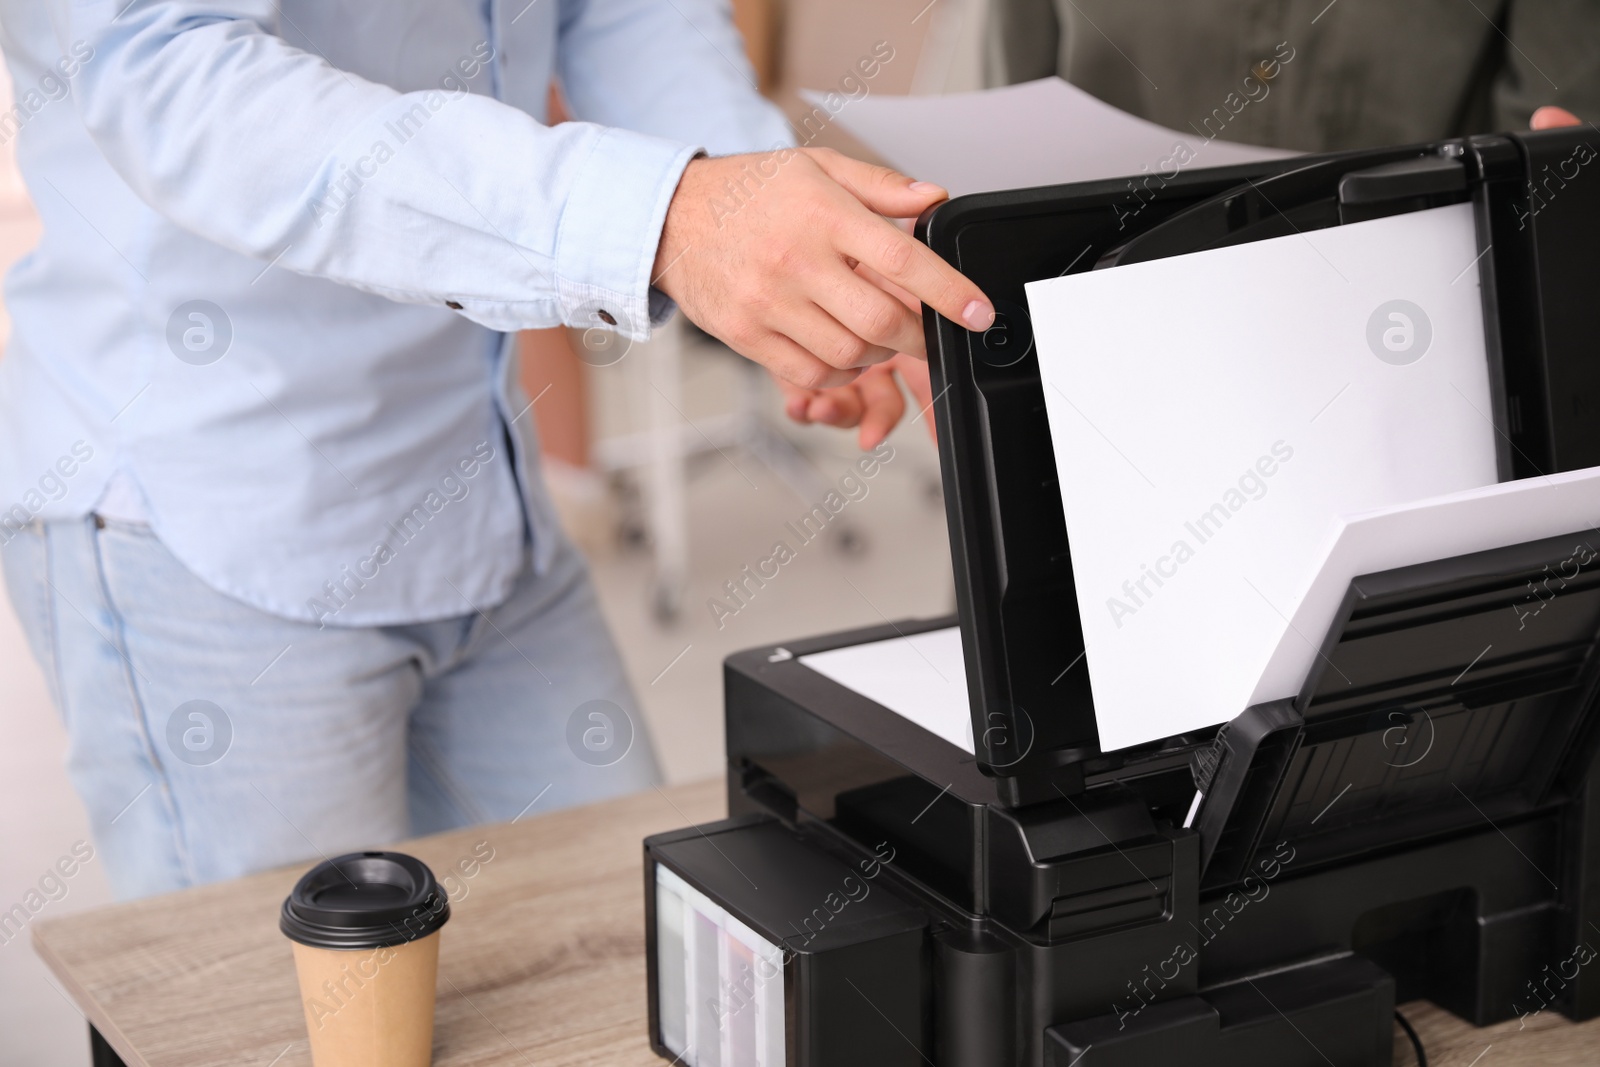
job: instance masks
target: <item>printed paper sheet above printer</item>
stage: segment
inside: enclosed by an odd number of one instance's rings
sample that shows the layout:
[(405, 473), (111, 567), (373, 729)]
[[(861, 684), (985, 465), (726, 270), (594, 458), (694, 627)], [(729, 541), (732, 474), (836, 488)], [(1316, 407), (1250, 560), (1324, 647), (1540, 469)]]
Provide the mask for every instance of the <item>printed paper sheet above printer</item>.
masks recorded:
[(903, 173), (944, 186), (952, 196), (1097, 179), (1173, 172), (1177, 169), (1214, 167), (1294, 156), (1294, 151), (1224, 141), (1225, 128), (1212, 119), (1190, 132), (1171, 130), (1123, 111), (1060, 78), (1050, 77), (1019, 84), (969, 92), (922, 96), (856, 95), (805, 90), (800, 94), (814, 108), (795, 123), (804, 144), (834, 121)]

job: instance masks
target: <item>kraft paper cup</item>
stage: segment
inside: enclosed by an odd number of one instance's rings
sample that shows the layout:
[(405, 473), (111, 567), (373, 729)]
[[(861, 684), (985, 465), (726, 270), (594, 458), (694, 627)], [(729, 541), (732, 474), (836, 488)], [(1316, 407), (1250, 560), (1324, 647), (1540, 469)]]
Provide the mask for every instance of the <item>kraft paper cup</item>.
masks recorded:
[(429, 1067), (431, 1053), (440, 930), (450, 916), (449, 902), (425, 863), (396, 852), (364, 852), (344, 855), (317, 865), (301, 878), (281, 908), (280, 929), (292, 942), (314, 1067)]

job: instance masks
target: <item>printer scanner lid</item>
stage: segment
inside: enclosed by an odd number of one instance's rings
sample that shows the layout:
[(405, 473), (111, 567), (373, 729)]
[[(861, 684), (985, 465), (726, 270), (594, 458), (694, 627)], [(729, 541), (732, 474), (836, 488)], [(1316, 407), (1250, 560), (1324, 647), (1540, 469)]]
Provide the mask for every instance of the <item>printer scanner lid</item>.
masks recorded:
[(1481, 246), (1485, 328), (1503, 480), (1600, 464), (1600, 437), (1578, 413), (1600, 409), (1600, 361), (1591, 359), (1578, 316), (1595, 284), (1592, 249), (1600, 246), (1600, 196), (1540, 194), (1539, 178), (1583, 152), (1592, 131), (1581, 129), (1482, 137), (961, 197), (930, 209), (918, 222), (917, 236), (979, 285), (994, 300), (998, 318), (989, 330), (975, 334), (924, 309), (976, 760), (1007, 805), (1020, 806), (1080, 792), (1100, 780), (1171, 770), (1213, 737), (1214, 728), (1110, 753), (1101, 751), (1045, 402), (1023, 287), (1034, 280), (1461, 202), (1472, 202)]

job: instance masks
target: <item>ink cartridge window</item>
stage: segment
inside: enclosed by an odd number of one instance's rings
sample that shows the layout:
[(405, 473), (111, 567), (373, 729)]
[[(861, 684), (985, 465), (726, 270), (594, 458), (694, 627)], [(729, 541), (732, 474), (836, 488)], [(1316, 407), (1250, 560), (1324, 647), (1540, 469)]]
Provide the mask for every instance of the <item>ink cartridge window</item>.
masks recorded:
[[(863, 851), (825, 847), (824, 836), (800, 833), (766, 816), (728, 819), (708, 834), (695, 827), (659, 835), (646, 840), (646, 935), (652, 1048), (664, 1058), (692, 1067), (828, 1067), (864, 1062), (876, 1067), (919, 1067), (931, 1046), (924, 1028), (927, 913), (891, 888), (896, 851), (886, 844)], [(820, 998), (806, 991), (827, 989)]]
[(666, 867), (656, 865), (656, 937), (659, 966), (658, 1008), (662, 1043), (688, 1067), (783, 1067), (785, 1056), (783, 956), (777, 946), (763, 938)]

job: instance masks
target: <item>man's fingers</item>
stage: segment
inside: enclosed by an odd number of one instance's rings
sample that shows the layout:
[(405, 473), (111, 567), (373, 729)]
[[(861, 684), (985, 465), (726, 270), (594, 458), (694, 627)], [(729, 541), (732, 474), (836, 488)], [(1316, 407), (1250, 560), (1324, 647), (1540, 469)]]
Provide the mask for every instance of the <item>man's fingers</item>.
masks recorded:
[(806, 420), (840, 428), (854, 427), (861, 421), (864, 411), (863, 400), (859, 392), (859, 378), (857, 383), (845, 387), (818, 391), (809, 402)]
[(856, 273), (871, 283), (887, 292), (920, 316), (922, 306), (920, 300), (903, 287), (892, 282), (866, 265), (858, 263), (854, 269)]
[(819, 281), (815, 295), (821, 307), (856, 336), (892, 352), (908, 352), (925, 357), (925, 342), (920, 317), (892, 295), (854, 272), (840, 270)]
[(1539, 108), (1533, 113), (1530, 123), (1530, 127), (1535, 130), (1541, 130), (1580, 125), (1581, 121), (1575, 114), (1563, 108), (1555, 106), (1544, 106)]
[(858, 441), (861, 450), (875, 449), (896, 426), (905, 413), (905, 403), (893, 372), (886, 366), (866, 373), (858, 380), (854, 391), (860, 395), (864, 409), (860, 422)]
[(785, 398), (785, 413), (792, 420), (800, 424), (821, 423), (837, 427), (851, 427), (857, 425), (863, 415), (863, 403), (855, 384), (826, 389), (804, 389), (782, 379), (774, 377)]
[(934, 413), (934, 400), (930, 377), (930, 369), (926, 361), (905, 357), (898, 357), (889, 364), (896, 371), (911, 397), (911, 404), (916, 409), (912, 419), (922, 419), (932, 440), (937, 441)]
[(994, 308), (981, 290), (928, 248), (882, 219), (869, 219), (851, 227), (841, 238), (841, 251), (901, 287), (945, 317), (974, 331), (986, 330), (994, 323)]
[(823, 362), (788, 337), (775, 333), (767, 332), (747, 345), (735, 346), (735, 350), (765, 367), (777, 378), (804, 391), (842, 386), (853, 382), (860, 372), (852, 369), (838, 369)]
[[(779, 331), (823, 363), (838, 369), (856, 371), (887, 361), (895, 354), (893, 349), (873, 343), (857, 335), (816, 304), (808, 303), (804, 306), (786, 309), (774, 324)], [(797, 381), (803, 386), (811, 383)]]
[(931, 183), (917, 181), (891, 169), (861, 162), (829, 149), (806, 150), (808, 156), (831, 178), (850, 192), (873, 212), (893, 218), (915, 218), (932, 205), (948, 198), (948, 194), (943, 188)]
[(809, 421), (806, 414), (811, 399), (818, 394), (816, 390), (802, 388), (773, 373), (773, 380), (783, 395), (785, 414), (792, 420), (799, 423), (805, 423)]
[[(994, 321), (994, 309), (981, 290), (912, 237), (883, 220), (862, 218), (846, 230), (841, 252), (899, 286), (946, 317), (973, 330), (987, 330)], [(947, 196), (943, 189), (911, 179), (887, 168), (872, 166), (826, 149), (808, 153), (823, 171), (869, 209), (881, 215), (904, 218), (913, 216)]]

